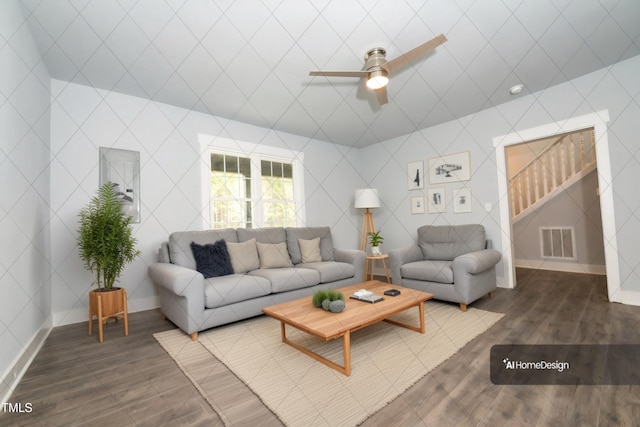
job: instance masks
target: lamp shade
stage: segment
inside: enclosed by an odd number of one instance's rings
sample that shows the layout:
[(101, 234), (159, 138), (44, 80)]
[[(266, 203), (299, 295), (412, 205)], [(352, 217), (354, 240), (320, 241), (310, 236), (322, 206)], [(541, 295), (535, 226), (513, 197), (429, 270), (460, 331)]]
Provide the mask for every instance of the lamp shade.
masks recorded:
[(380, 200), (376, 189), (358, 189), (355, 193), (355, 208), (380, 208)]

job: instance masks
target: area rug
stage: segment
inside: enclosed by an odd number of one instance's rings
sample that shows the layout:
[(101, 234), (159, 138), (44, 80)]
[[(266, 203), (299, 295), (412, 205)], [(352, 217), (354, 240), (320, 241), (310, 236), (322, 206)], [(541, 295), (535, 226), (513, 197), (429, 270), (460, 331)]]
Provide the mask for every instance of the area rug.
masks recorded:
[[(352, 371), (350, 378), (345, 376), (280, 341), (280, 321), (263, 316), (199, 333), (199, 342), (193, 342), (180, 329), (154, 334), (156, 339), (181, 368), (225, 422), (231, 424), (233, 404), (221, 404), (219, 400), (209, 395), (207, 388), (220, 388), (221, 384), (204, 386), (183, 367), (191, 360), (198, 360), (201, 367), (209, 359), (209, 370), (218, 359), (252, 390), (259, 398), (286, 426), (344, 426), (357, 425), (396, 398), (429, 372), (456, 353), (467, 343), (493, 326), (504, 315), (471, 308), (464, 314), (457, 305), (428, 301), (425, 305), (426, 334), (422, 334), (384, 322), (351, 333)], [(287, 326), (287, 337), (342, 365), (342, 339), (323, 342)], [(393, 317), (407, 323), (418, 324), (418, 309), (412, 309)]]

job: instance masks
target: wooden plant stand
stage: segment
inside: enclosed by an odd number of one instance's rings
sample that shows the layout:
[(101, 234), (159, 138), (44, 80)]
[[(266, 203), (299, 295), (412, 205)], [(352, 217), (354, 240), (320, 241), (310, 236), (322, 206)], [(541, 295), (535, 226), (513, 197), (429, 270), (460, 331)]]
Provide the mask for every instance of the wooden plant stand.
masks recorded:
[(95, 315), (98, 322), (99, 338), (99, 342), (102, 343), (104, 339), (103, 330), (103, 326), (109, 318), (115, 318), (117, 323), (117, 319), (124, 319), (124, 335), (128, 337), (128, 325), (127, 298), (126, 291), (123, 287), (109, 291), (102, 291), (94, 290), (90, 291), (89, 296), (90, 307), (89, 308), (89, 335), (92, 335), (93, 316)]

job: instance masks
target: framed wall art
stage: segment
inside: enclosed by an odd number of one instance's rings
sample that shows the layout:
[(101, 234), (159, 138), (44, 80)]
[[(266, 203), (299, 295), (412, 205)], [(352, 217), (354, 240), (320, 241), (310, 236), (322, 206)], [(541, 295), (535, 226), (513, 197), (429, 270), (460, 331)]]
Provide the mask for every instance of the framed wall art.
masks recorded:
[(427, 192), (427, 204), (429, 213), (441, 213), (446, 211), (446, 207), (445, 192), (444, 188), (430, 188)]
[(425, 212), (425, 203), (424, 196), (414, 196), (412, 197), (411, 198), (411, 214), (424, 214)]
[(409, 163), (407, 167), (407, 181), (409, 190), (416, 190), (425, 188), (424, 186), (423, 161), (418, 161)]
[(100, 163), (100, 187), (108, 182), (112, 183), (116, 193), (123, 207), (123, 211), (132, 217), (132, 221), (136, 223), (140, 223), (140, 153), (137, 151), (100, 147), (99, 149)]
[(452, 182), (467, 181), (471, 179), (470, 151), (469, 151), (438, 157), (430, 158), (428, 161), (429, 184), (438, 184)]
[(471, 188), (458, 188), (453, 190), (453, 205), (454, 213), (468, 213), (472, 212)]

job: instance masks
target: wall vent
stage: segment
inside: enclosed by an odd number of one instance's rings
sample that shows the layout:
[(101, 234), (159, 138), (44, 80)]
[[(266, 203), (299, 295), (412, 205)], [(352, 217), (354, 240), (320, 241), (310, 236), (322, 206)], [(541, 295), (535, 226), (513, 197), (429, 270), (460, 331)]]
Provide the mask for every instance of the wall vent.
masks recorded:
[(576, 260), (575, 241), (575, 229), (572, 227), (539, 227), (540, 234), (541, 252), (542, 258), (569, 259)]

